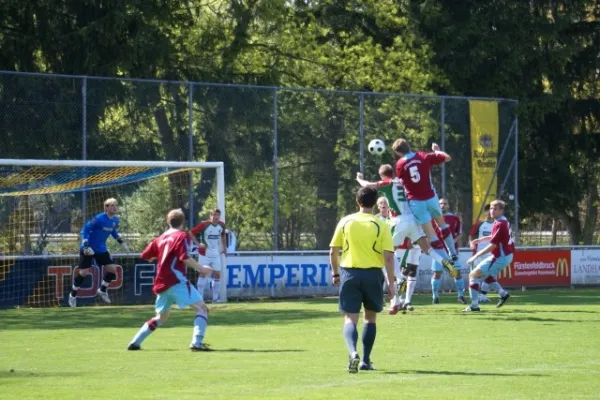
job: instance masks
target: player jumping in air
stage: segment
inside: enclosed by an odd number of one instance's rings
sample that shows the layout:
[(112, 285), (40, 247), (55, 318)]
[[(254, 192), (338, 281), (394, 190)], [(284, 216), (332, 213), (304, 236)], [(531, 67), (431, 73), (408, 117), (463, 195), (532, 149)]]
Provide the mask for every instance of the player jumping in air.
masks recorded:
[(500, 271), (509, 266), (513, 258), (515, 250), (510, 224), (504, 216), (505, 203), (500, 200), (493, 200), (490, 205), (490, 211), (495, 220), (492, 229), (491, 236), (482, 238), (485, 240), (489, 239), (490, 243), (483, 249), (479, 251), (468, 260), (468, 264), (473, 264), (474, 261), (485, 254), (492, 253), (482, 261), (469, 274), (470, 282), (469, 288), (472, 304), (462, 311), (466, 312), (480, 311), (479, 304), (479, 294), (480, 284), (484, 279), (492, 289), (497, 290), (501, 297), (496, 307), (500, 307), (510, 298), (510, 294), (501, 288), (495, 280)]
[(170, 309), (175, 304), (181, 309), (190, 306), (197, 312), (193, 322), (193, 334), (190, 349), (194, 351), (211, 351), (203, 342), (208, 322), (208, 311), (200, 293), (191, 285), (186, 276), (186, 267), (197, 270), (200, 275), (207, 275), (213, 272), (211, 268), (201, 264), (206, 264), (207, 260), (200, 259), (200, 264), (190, 256), (191, 238), (184, 229), (185, 217), (181, 209), (170, 210), (167, 216), (167, 222), (170, 228), (160, 236), (152, 241), (141, 254), (141, 258), (148, 261), (157, 260), (157, 271), (153, 286), (153, 291), (156, 295), (155, 309), (156, 316), (148, 320), (140, 329), (128, 346), (128, 350), (141, 350), (141, 343), (160, 326), (166, 322), (170, 315)]
[[(382, 181), (374, 182), (365, 181), (361, 173), (357, 173), (357, 182), (364, 187), (374, 187), (384, 195), (388, 200), (390, 207), (396, 214), (398, 221), (393, 228), (393, 246), (399, 246), (408, 238), (413, 243), (417, 243), (424, 253), (439, 261), (449, 272), (453, 277), (456, 272), (452, 263), (447, 258), (443, 258), (432, 250), (421, 228), (416, 221), (406, 196), (404, 187), (401, 181), (393, 179), (394, 171), (391, 165), (388, 164), (380, 166), (379, 174)], [(413, 264), (408, 271), (407, 292), (413, 292), (416, 285), (416, 281), (417, 265)], [(401, 309), (413, 309), (412, 305), (409, 300), (400, 305), (399, 296), (395, 296), (393, 309), (390, 313), (395, 314)]]
[(98, 214), (85, 224), (81, 231), (80, 260), (78, 268), (78, 272), (74, 279), (72, 290), (69, 296), (68, 302), (70, 307), (76, 307), (77, 303), (77, 293), (86, 276), (90, 274), (89, 269), (94, 259), (98, 267), (104, 271), (104, 277), (100, 288), (97, 292), (104, 302), (109, 303), (111, 302), (107, 293), (107, 289), (111, 281), (116, 280), (116, 265), (106, 247), (106, 241), (110, 235), (128, 251), (129, 247), (123, 240), (118, 233), (119, 218), (116, 215), (118, 211), (118, 201), (112, 197), (104, 201), (104, 212)]
[(436, 221), (441, 230), (445, 244), (453, 259), (458, 259), (454, 240), (451, 234), (448, 224), (444, 221), (439, 204), (439, 200), (431, 181), (431, 167), (450, 161), (451, 157), (446, 153), (441, 151), (438, 145), (434, 143), (432, 147), (433, 152), (429, 153), (423, 152), (412, 152), (409, 144), (406, 140), (401, 138), (394, 142), (392, 149), (399, 158), (396, 165), (396, 176), (402, 180), (405, 189), (408, 202), (416, 220), (421, 226), (434, 248), (441, 247), (435, 243), (439, 240), (432, 224), (432, 218)]
[[(212, 303), (220, 301), (219, 295), (220, 289), (220, 272), (223, 267), (221, 254), (226, 254), (227, 250), (227, 245), (225, 233), (226, 228), (224, 223), (220, 221), (221, 213), (220, 209), (212, 209), (210, 212), (210, 218), (202, 222), (195, 226), (189, 231), (195, 244), (200, 246), (201, 242), (206, 246), (206, 255), (213, 270), (212, 279)], [(197, 283), (197, 287), (201, 294), (203, 294), (209, 277), (199, 277)]]

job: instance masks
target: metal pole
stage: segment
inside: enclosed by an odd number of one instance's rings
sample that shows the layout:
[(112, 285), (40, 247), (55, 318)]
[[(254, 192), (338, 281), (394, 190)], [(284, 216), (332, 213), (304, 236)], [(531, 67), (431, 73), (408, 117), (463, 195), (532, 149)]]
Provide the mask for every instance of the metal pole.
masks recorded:
[[(445, 98), (442, 97), (441, 102), (441, 115), (440, 119), (441, 129), (440, 128), (441, 134), (441, 147), (442, 151), (446, 152), (445, 141), (446, 143), (445, 126)], [(442, 163), (441, 168), (442, 177), (441, 178), (442, 196), (446, 198), (446, 163)]]
[(359, 110), (359, 158), (360, 162), (359, 169), (361, 173), (364, 173), (364, 94), (360, 93)]
[[(193, 145), (193, 91), (194, 87), (192, 82), (188, 86), (188, 119), (189, 117), (188, 126), (188, 161), (193, 161), (194, 154)], [(193, 171), (189, 171), (189, 186), (188, 190), (189, 213), (189, 222), (188, 226), (194, 226), (195, 216), (195, 198), (194, 194)]]
[(517, 246), (519, 243), (519, 206), (518, 195), (519, 191), (518, 184), (518, 167), (519, 157), (518, 159), (519, 141), (518, 116), (515, 116), (515, 154), (514, 183), (514, 218), (513, 231), (515, 243)]
[[(82, 93), (82, 160), (87, 160), (87, 77), (83, 77), (81, 93)], [(85, 223), (87, 216), (87, 190), (82, 191), (81, 206), (82, 223)], [(84, 175), (84, 180), (86, 177)]]
[(273, 218), (274, 250), (278, 252), (278, 218), (279, 210), (278, 179), (279, 178), (278, 171), (278, 109), (277, 105), (278, 101), (278, 95), (276, 87), (273, 91), (273, 166), (274, 170), (273, 175), (273, 206), (274, 214)]

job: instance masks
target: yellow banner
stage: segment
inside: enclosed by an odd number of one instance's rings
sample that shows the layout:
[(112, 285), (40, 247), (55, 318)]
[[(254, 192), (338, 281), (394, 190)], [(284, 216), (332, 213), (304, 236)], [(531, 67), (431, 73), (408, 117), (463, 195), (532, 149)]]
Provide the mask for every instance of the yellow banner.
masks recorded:
[[(494, 172), (497, 165), (499, 133), (498, 108), (497, 102), (489, 101), (477, 101), (473, 100), (469, 101), (470, 111), (470, 127), (471, 141), (473, 216), (473, 223), (484, 216), (479, 213), (483, 204), (486, 204), (497, 198), (497, 181)], [(489, 192), (486, 199), (486, 194), (489, 187)]]

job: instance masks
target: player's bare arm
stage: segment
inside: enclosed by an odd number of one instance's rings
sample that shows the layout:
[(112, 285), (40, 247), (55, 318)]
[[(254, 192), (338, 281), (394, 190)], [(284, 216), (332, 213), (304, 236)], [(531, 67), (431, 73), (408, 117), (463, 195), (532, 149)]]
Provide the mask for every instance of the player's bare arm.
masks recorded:
[(473, 239), (472, 242), (472, 243), (476, 245), (477, 244), (483, 241), (487, 241), (491, 240), (492, 236), (490, 234), (489, 236), (485, 236), (480, 238)]
[(432, 146), (432, 151), (436, 153), (444, 156), (445, 160), (445, 162), (451, 161), (451, 156), (441, 150), (441, 149), (437, 143), (433, 143)]
[(189, 268), (195, 269), (197, 271), (202, 275), (205, 276), (211, 275), (213, 271), (211, 267), (200, 265), (195, 259), (191, 258), (188, 258), (182, 262)]
[[(339, 251), (342, 249), (339, 247), (330, 247), (329, 257), (331, 268), (332, 266), (332, 283), (335, 285), (339, 284), (340, 281), (339, 276)], [(392, 274), (393, 276), (393, 271)]]
[(490, 243), (489, 245), (484, 248), (468, 259), (467, 263), (472, 265), (474, 261), (478, 258), (492, 251), (497, 247), (495, 243)]
[(376, 188), (377, 186), (377, 184), (378, 183), (365, 180), (363, 174), (359, 172), (357, 172), (356, 179), (360, 186), (363, 187), (367, 187)]

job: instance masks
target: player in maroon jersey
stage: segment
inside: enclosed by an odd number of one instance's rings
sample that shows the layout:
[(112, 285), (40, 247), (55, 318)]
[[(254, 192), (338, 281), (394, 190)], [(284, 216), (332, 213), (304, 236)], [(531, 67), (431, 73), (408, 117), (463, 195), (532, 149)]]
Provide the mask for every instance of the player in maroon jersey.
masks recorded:
[(156, 315), (145, 323), (134, 337), (128, 346), (128, 350), (141, 350), (141, 342), (158, 327), (165, 323), (169, 317), (171, 307), (176, 304), (180, 309), (189, 306), (195, 309), (196, 315), (194, 319), (193, 338), (190, 347), (191, 351), (211, 351), (203, 342), (208, 320), (208, 311), (200, 294), (194, 286), (190, 284), (186, 276), (186, 268), (196, 269), (202, 276), (212, 273), (212, 269), (204, 265), (208, 263), (201, 259), (202, 265), (190, 256), (191, 243), (192, 239), (184, 229), (185, 223), (185, 216), (181, 209), (170, 210), (167, 216), (167, 222), (170, 228), (160, 236), (152, 241), (141, 254), (141, 258), (148, 261), (157, 260), (157, 271), (153, 286), (153, 291), (157, 296), (155, 305)]
[(496, 276), (505, 268), (509, 266), (513, 259), (515, 248), (510, 225), (504, 214), (505, 203), (500, 200), (493, 200), (490, 205), (490, 209), (495, 221), (492, 227), (492, 231), (490, 236), (474, 240), (475, 244), (480, 240), (490, 240), (489, 244), (483, 249), (479, 251), (467, 261), (471, 264), (478, 258), (489, 253), (492, 253), (478, 264), (469, 275), (470, 281), (469, 285), (472, 305), (462, 310), (466, 312), (480, 311), (478, 300), (480, 283), (485, 279), (489, 286), (498, 291), (500, 298), (496, 307), (500, 307), (510, 298), (510, 294), (501, 288), (497, 287)]
[[(462, 224), (461, 219), (450, 211), (448, 199), (442, 197), (439, 201), (439, 205), (442, 211), (444, 220), (448, 225), (451, 233), (455, 241), (455, 249), (458, 253), (458, 245), (460, 237), (462, 233)], [(442, 265), (432, 259), (432, 275), (431, 284), (432, 288), (433, 304), (439, 304), (439, 291), (441, 287), (441, 281), (443, 269)], [(460, 265), (455, 264), (457, 273), (455, 279), (458, 301), (462, 304), (466, 304), (466, 300), (464, 296), (464, 280), (462, 277)], [(435, 245), (434, 250), (440, 254), (444, 254), (447, 250), (443, 238), (442, 231), (434, 220), (433, 225), (440, 240), (437, 241), (431, 245)]]
[(453, 259), (457, 260), (458, 256), (455, 247), (455, 243), (448, 225), (443, 219), (442, 212), (438, 203), (439, 199), (433, 187), (431, 179), (431, 168), (451, 160), (450, 156), (441, 150), (437, 144), (432, 145), (433, 152), (413, 152), (408, 142), (402, 138), (395, 141), (392, 148), (399, 158), (396, 165), (396, 176), (403, 181), (408, 201), (415, 218), (423, 229), (433, 247), (438, 246), (435, 242), (439, 240), (431, 221), (435, 220), (441, 229), (444, 241)]

